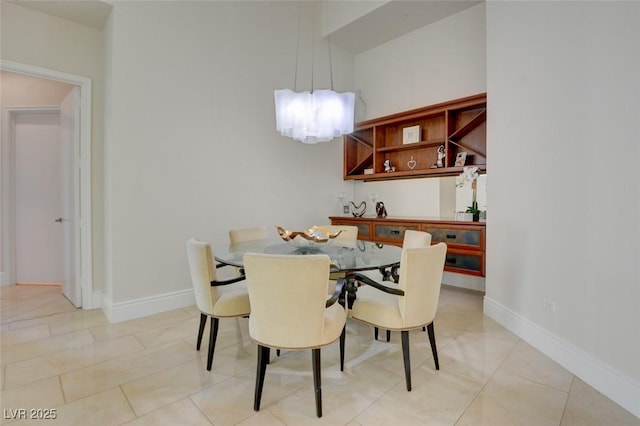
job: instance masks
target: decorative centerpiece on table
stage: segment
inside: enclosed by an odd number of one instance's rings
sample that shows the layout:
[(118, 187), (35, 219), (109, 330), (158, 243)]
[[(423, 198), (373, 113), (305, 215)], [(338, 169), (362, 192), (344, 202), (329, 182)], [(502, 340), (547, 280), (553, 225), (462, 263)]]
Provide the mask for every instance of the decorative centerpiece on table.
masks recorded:
[(456, 177), (456, 187), (461, 188), (465, 186), (469, 183), (471, 184), (472, 192), (472, 202), (470, 206), (466, 209), (466, 213), (471, 213), (473, 216), (473, 221), (478, 221), (479, 219), (480, 211), (476, 200), (477, 192), (478, 167), (472, 166), (468, 167), (464, 167), (463, 171), (460, 175)]
[(294, 247), (301, 248), (309, 248), (316, 247), (319, 245), (326, 244), (338, 236), (343, 231), (341, 230), (331, 234), (327, 229), (319, 226), (314, 226), (303, 231), (293, 231), (287, 230), (277, 225), (276, 229), (281, 238), (285, 241), (291, 243)]

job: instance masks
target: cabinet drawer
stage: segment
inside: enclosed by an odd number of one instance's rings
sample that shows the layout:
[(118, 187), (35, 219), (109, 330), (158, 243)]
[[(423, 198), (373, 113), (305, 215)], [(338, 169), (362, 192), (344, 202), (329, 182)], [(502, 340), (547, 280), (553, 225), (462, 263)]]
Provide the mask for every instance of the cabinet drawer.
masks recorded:
[(418, 230), (420, 225), (394, 225), (378, 224), (374, 224), (374, 238), (379, 239), (390, 240), (402, 244), (404, 236), (404, 232), (407, 230)]
[(478, 229), (460, 229), (440, 228), (426, 227), (422, 230), (432, 235), (432, 244), (443, 242), (447, 243), (449, 245), (463, 245), (472, 246), (480, 248), (482, 244), (482, 230)]
[(466, 253), (458, 253), (448, 249), (445, 260), (445, 270), (456, 272), (461, 272), (475, 275), (484, 276), (484, 257), (483, 253), (474, 254)]

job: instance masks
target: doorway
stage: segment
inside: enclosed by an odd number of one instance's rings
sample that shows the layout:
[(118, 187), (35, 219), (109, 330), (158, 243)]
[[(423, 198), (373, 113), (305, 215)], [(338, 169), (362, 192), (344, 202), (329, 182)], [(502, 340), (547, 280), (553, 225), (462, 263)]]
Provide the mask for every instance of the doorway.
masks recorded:
[(63, 210), (61, 193), (62, 177), (62, 142), (60, 136), (60, 111), (56, 108), (31, 108), (14, 112), (10, 124), (13, 128), (11, 144), (13, 154), (14, 174), (15, 244), (15, 284), (62, 285), (64, 278), (64, 267), (63, 245), (64, 237), (61, 226), (55, 221)]
[[(2, 70), (34, 77), (66, 83), (75, 87), (78, 102), (71, 110), (72, 125), (76, 126), (77, 136), (70, 144), (70, 152), (73, 166), (69, 166), (69, 196), (72, 208), (67, 217), (60, 217), (62, 227), (65, 219), (69, 219), (65, 225), (72, 227), (71, 240), (62, 241), (67, 246), (62, 251), (70, 256), (69, 262), (62, 262), (72, 267), (64, 271), (63, 283), (70, 277), (75, 281), (70, 288), (63, 288), (64, 295), (76, 306), (88, 310), (97, 306), (93, 301), (91, 217), (91, 80), (84, 77), (3, 60), (0, 64)], [(15, 130), (15, 118), (20, 108), (3, 108), (2, 127), (2, 260), (2, 285), (17, 283), (16, 250), (15, 173), (14, 154), (9, 143)]]

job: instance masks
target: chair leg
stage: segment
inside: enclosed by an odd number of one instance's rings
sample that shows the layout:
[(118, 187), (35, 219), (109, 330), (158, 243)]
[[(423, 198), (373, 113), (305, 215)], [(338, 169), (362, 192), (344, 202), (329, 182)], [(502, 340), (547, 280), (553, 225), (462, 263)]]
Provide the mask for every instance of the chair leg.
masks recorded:
[(377, 342), (378, 338), (378, 331), (379, 331), (377, 327), (374, 327), (374, 340), (376, 340)]
[(401, 333), (402, 346), (405, 372), (406, 386), (408, 391), (411, 391), (411, 376), (410, 355), (409, 336), (409, 332), (404, 329)]
[(206, 314), (202, 313), (200, 315), (200, 321), (198, 335), (197, 340), (197, 344), (196, 349), (199, 351), (201, 347), (201, 343), (208, 316)]
[(313, 374), (316, 406), (316, 412), (318, 418), (322, 417), (322, 407), (321, 384), (321, 365), (320, 348), (312, 349)]
[(340, 371), (344, 371), (344, 352), (345, 346), (346, 330), (346, 326), (344, 326), (340, 338)]
[(264, 381), (267, 366), (270, 355), (270, 348), (258, 345), (258, 351), (256, 379), (256, 384), (254, 398), (254, 410), (259, 411), (260, 407), (261, 397)]
[(212, 364), (214, 352), (217, 336), (218, 331), (219, 319), (214, 317), (211, 318), (210, 332), (210, 336), (208, 356), (207, 365), (207, 369), (209, 372), (212, 368)]
[(386, 341), (389, 342), (390, 342), (390, 330), (386, 330)]
[(439, 364), (436, 345), (435, 335), (434, 330), (434, 326), (433, 322), (427, 326), (427, 330), (431, 347), (435, 365), (436, 370), (439, 370)]

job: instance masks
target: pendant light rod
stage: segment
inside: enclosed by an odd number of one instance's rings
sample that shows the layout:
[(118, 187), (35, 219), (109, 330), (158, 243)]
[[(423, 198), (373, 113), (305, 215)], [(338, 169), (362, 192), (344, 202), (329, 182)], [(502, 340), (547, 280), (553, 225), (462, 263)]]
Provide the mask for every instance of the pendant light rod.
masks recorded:
[(317, 5), (312, 3), (313, 11), (312, 15), (311, 56), (311, 91), (297, 92), (297, 85), (301, 38), (301, 4), (299, 9), (298, 34), (294, 91), (287, 89), (274, 90), (276, 121), (276, 130), (283, 135), (306, 144), (310, 144), (329, 141), (342, 135), (352, 133), (354, 125), (354, 108), (355, 94), (351, 92), (337, 93), (333, 90), (334, 85), (330, 35), (327, 36), (329, 57), (330, 85), (332, 89), (321, 89), (315, 90), (315, 69), (316, 9)]
[(333, 75), (332, 68), (333, 70), (332, 63), (332, 58), (331, 41), (330, 39), (331, 35), (331, 31), (329, 25), (329, 4), (327, 0), (326, 5), (326, 14), (327, 34), (328, 50), (329, 56), (329, 60), (330, 82), (330, 90), (334, 90)]
[(300, 45), (301, 25), (302, 6), (300, 5), (298, 9), (297, 35), (296, 54), (295, 66), (294, 77), (294, 91), (297, 91), (298, 72), (299, 62)]

